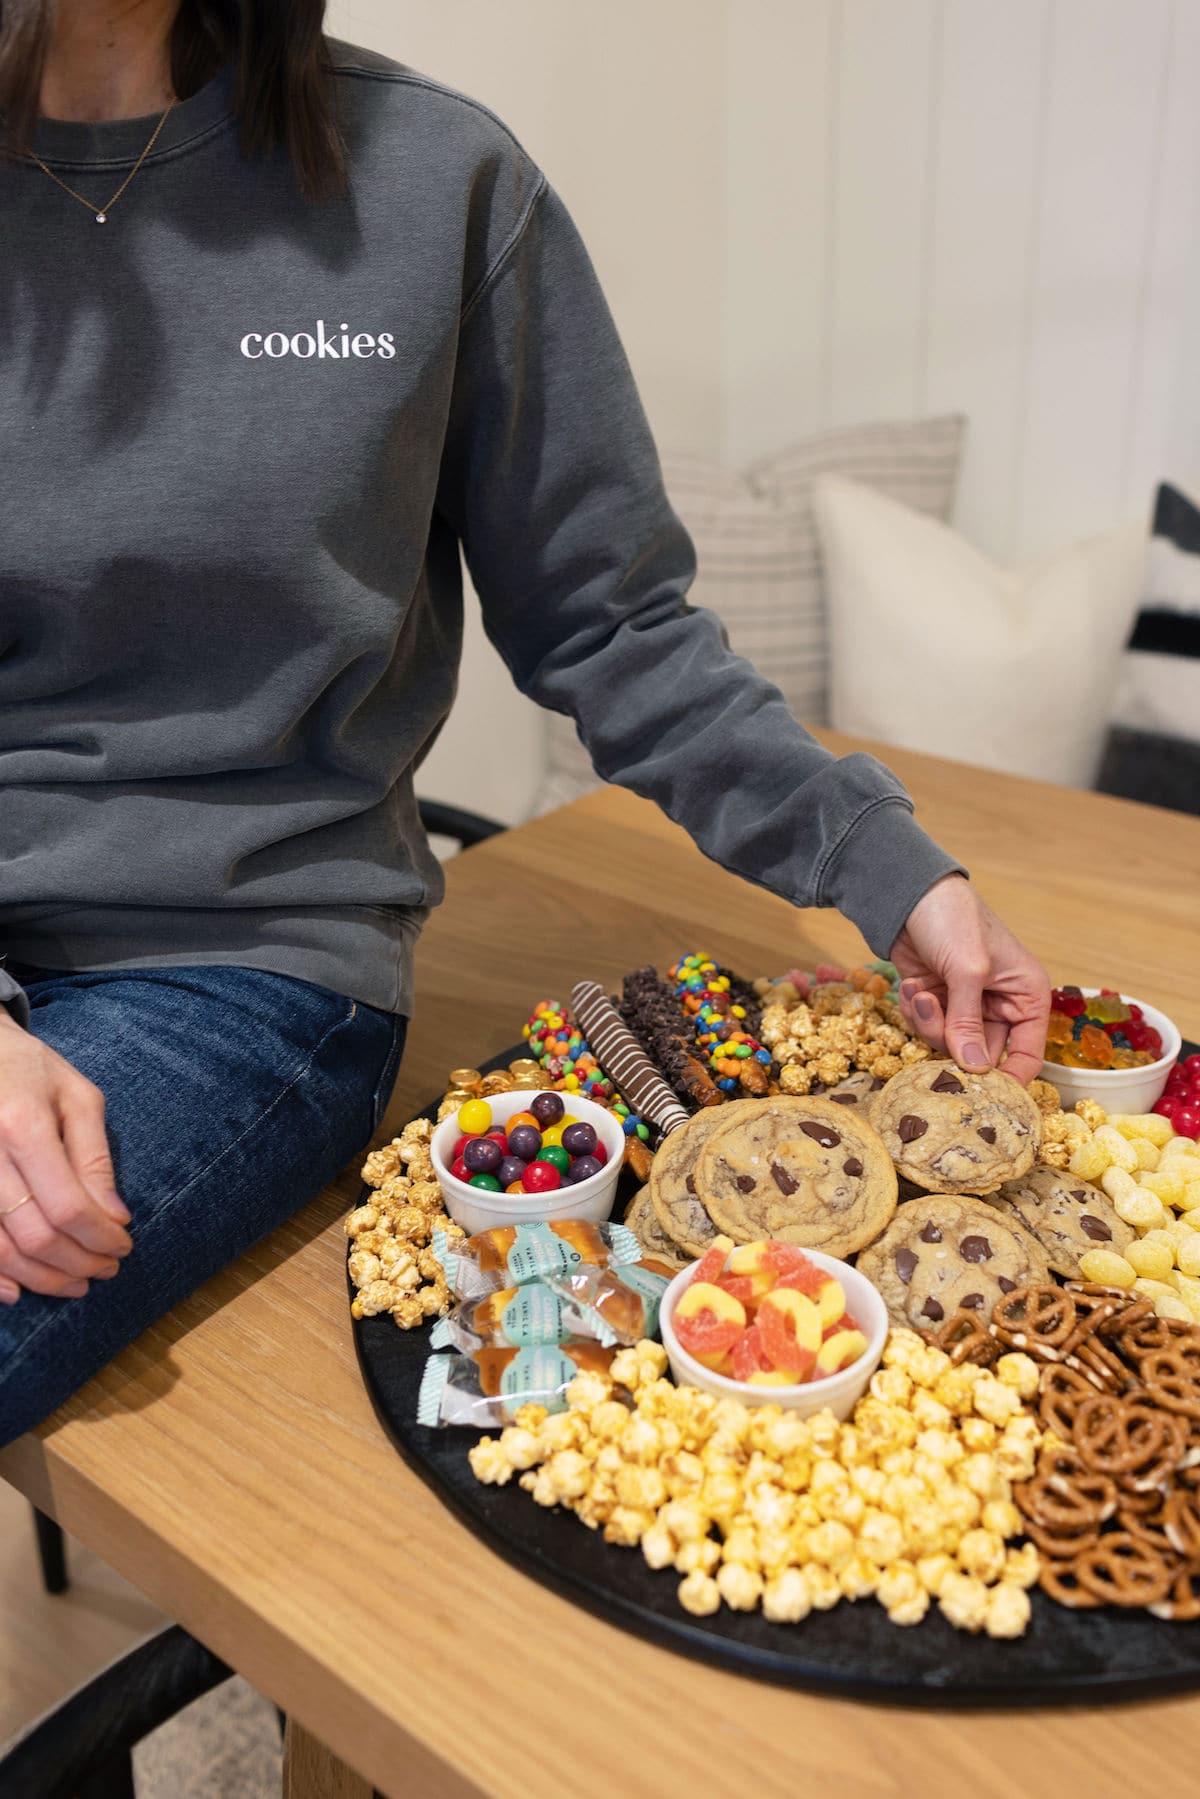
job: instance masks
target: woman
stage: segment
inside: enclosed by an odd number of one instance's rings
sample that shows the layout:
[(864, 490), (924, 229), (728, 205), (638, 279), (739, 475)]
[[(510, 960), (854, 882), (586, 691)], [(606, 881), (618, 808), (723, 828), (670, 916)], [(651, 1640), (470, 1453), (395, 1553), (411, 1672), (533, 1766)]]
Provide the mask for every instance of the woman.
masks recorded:
[(11, 154), (0, 168), (0, 457), (0, 953), (0, 1418), (0, 1442), (28, 1429), (172, 1304), (318, 1191), (372, 1135), (387, 1100), (411, 1003), (413, 942), (442, 881), (420, 831), (411, 778), (450, 709), (461, 639), (460, 543), (482, 599), (487, 629), (526, 694), (575, 718), (601, 773), (659, 801), (715, 860), (801, 905), (836, 904), (903, 967), (918, 1024), (972, 1067), (999, 1061), (1027, 1080), (1041, 1060), (1046, 978), (916, 823), (895, 777), (864, 755), (834, 760), (793, 723), (776, 690), (728, 652), (717, 619), (687, 605), (692, 546), (664, 498), (655, 450), (594, 272), (562, 204), (509, 132), (482, 107), (384, 59), (322, 39), (322, 0), (38, 0), (0, 0), (0, 104)]

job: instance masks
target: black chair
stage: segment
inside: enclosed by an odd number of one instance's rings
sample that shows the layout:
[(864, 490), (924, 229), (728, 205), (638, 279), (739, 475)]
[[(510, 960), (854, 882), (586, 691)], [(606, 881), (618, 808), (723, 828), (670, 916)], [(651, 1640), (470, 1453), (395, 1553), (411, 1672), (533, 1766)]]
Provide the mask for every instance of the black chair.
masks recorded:
[(179, 1626), (170, 1626), (111, 1665), (25, 1733), (0, 1761), (0, 1791), (6, 1799), (136, 1799), (131, 1752), (139, 1741), (194, 1700), (232, 1676), (233, 1671)]
[[(137, 1742), (196, 1698), (230, 1676), (233, 1672), (178, 1626), (171, 1626), (101, 1673), (19, 1741), (0, 1763), (0, 1794), (9, 1799), (134, 1799), (131, 1753)], [(505, 825), (478, 814), (436, 801), (419, 800), (419, 815), (426, 833), (452, 838), (464, 851), (505, 831)], [(61, 1594), (68, 1585), (64, 1535), (57, 1522), (34, 1507), (33, 1511), (43, 1583), (48, 1594)]]

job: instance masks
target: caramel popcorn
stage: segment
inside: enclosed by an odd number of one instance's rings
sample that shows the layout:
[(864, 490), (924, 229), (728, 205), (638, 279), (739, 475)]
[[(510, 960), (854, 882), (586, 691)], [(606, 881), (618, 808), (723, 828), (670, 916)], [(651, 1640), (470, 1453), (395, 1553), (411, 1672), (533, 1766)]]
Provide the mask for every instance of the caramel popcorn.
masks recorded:
[(426, 1118), (409, 1122), (397, 1138), (368, 1154), (361, 1170), (362, 1178), (374, 1191), (369, 1201), (353, 1209), (345, 1220), (345, 1231), (354, 1241), (347, 1268), (358, 1291), (350, 1305), (353, 1318), (390, 1314), (399, 1328), (411, 1329), (449, 1310), (450, 1295), (441, 1265), (429, 1247), (435, 1228), (454, 1238), (464, 1234), (441, 1210), (442, 1200), (429, 1149), (433, 1128)]
[(783, 982), (770, 989), (773, 1002), (763, 1010), (760, 1036), (780, 1066), (779, 1087), (784, 1094), (805, 1095), (817, 1087), (832, 1087), (855, 1071), (866, 1072), (885, 1082), (904, 1067), (932, 1056), (930, 1047), (908, 1031), (898, 1007), (889, 999), (834, 983), (814, 987), (806, 1000), (800, 1000), (793, 985)]
[(960, 1628), (1019, 1635), (1029, 1618), (1026, 1590), (1038, 1577), (1037, 1550), (1007, 1547), (1022, 1527), (1011, 1484), (1032, 1466), (1043, 1432), (1023, 1401), (1026, 1356), (1007, 1356), (1003, 1377), (972, 1366), (953, 1367), (948, 1356), (909, 1330), (891, 1331), (880, 1366), (850, 1419), (841, 1423), (827, 1410), (806, 1419), (770, 1404), (752, 1408), (665, 1380), (662, 1347), (644, 1341), (618, 1353), (608, 1375), (582, 1374), (567, 1389), (568, 1411), (547, 1417), (541, 1407), (524, 1408), (496, 1441), (484, 1437), (469, 1454), (480, 1482), (505, 1485), (515, 1474), (537, 1505), (567, 1507), (611, 1544), (640, 1548), (649, 1567), (676, 1571), (680, 1605), (699, 1617), (720, 1609), (755, 1610), (778, 1622), (799, 1622), (812, 1611), (874, 1596), (899, 1626), (919, 1623), (933, 1601)]

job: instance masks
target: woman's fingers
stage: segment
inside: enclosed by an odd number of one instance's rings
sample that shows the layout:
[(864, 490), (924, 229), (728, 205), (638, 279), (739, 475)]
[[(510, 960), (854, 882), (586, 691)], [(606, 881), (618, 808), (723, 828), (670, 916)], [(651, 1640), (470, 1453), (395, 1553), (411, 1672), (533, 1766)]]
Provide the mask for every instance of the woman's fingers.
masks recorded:
[(59, 1121), (62, 1144), (69, 1163), (80, 1183), (108, 1215), (123, 1227), (130, 1222), (130, 1213), (118, 1194), (105, 1124), (105, 1099), (101, 1090), (81, 1076), (62, 1083), (59, 1100)]
[[(0, 1284), (7, 1282), (15, 1284), (19, 1288), (54, 1298), (83, 1297), (88, 1291), (88, 1284), (86, 1280), (40, 1262), (21, 1253), (6, 1230), (0, 1230)], [(115, 1270), (117, 1264), (108, 1264)]]
[[(80, 1182), (67, 1156), (57, 1121), (49, 1108), (39, 1108), (15, 1123), (0, 1115), (0, 1147), (17, 1171), (18, 1185), (12, 1203), (24, 1191), (33, 1192), (36, 1207), (24, 1206), (7, 1220), (20, 1248), (37, 1259), (59, 1263), (59, 1255), (49, 1253), (49, 1237), (72, 1241), (77, 1248), (103, 1260), (126, 1255), (133, 1243), (125, 1227), (103, 1209)], [(18, 1226), (22, 1214), (32, 1210), (38, 1215), (32, 1229), (27, 1218)]]

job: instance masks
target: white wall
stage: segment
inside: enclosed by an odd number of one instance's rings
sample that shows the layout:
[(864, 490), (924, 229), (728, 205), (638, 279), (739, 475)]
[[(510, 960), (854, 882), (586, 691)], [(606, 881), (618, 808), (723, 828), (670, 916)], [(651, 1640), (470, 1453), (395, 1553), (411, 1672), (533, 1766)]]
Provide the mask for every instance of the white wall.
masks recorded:
[[(955, 409), (969, 414), (970, 435), (956, 524), (997, 559), (1015, 559), (1145, 511), (1158, 478), (1200, 474), (1200, 271), (1195, 230), (1200, 139), (1200, 0), (603, 0), (334, 0), (330, 27), (482, 98), (507, 120), (571, 207), (596, 262), (662, 446), (705, 450), (736, 463), (829, 424)], [(539, 719), (515, 694), (476, 625), (469, 637), (460, 707), (422, 776), (422, 788), (516, 819), (531, 797), (542, 745)], [(481, 715), (502, 732), (510, 760), (478, 762)]]

